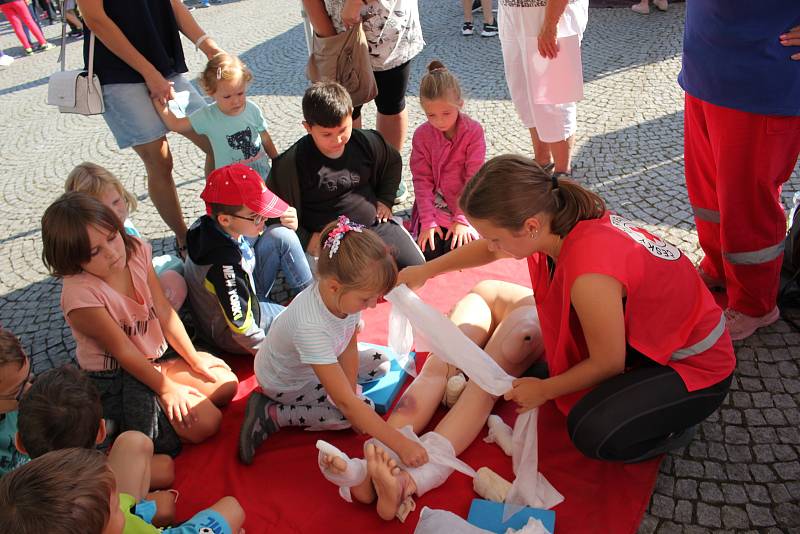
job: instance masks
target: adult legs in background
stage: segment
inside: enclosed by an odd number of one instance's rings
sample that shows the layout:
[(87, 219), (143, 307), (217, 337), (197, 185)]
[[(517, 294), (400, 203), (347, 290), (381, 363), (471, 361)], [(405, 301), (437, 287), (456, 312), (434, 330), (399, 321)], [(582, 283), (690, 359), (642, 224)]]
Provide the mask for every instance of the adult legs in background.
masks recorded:
[(401, 65), (385, 71), (375, 71), (374, 74), (379, 93), (375, 100), (377, 109), (376, 128), (390, 145), (401, 152), (406, 138), (408, 126), (408, 113), (406, 109), (405, 96), (407, 92), (411, 60)]
[(789, 178), (800, 153), (800, 117), (767, 116), (743, 112), (710, 104), (687, 94), (685, 98), (685, 156), (687, 191), (694, 211), (699, 241), (706, 255), (699, 265), (704, 273), (726, 285), (728, 298), (727, 322), (733, 340), (745, 339), (759, 327), (768, 325), (778, 319), (776, 304), (786, 227), (786, 216), (780, 198), (780, 188)]

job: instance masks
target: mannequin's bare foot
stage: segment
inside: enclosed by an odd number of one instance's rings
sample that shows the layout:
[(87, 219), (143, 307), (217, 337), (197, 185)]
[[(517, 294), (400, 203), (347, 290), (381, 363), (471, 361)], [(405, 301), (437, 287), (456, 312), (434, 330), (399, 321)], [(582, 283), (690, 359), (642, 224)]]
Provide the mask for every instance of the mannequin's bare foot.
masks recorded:
[[(358, 485), (350, 487), (350, 493), (352, 498), (357, 501), (366, 504), (374, 502), (376, 495), (375, 491), (369, 476)], [(337, 455), (333, 455), (323, 454), (321, 462), (322, 468), (334, 474), (340, 474), (345, 472), (347, 468), (347, 464), (344, 459)]]
[(368, 473), (377, 494), (377, 504), (376, 509), (379, 516), (384, 520), (391, 520), (395, 518), (402, 503), (416, 491), (415, 483), (409, 474), (399, 468), (394, 460), (389, 456), (385, 450), (370, 443), (365, 447), (365, 455)]

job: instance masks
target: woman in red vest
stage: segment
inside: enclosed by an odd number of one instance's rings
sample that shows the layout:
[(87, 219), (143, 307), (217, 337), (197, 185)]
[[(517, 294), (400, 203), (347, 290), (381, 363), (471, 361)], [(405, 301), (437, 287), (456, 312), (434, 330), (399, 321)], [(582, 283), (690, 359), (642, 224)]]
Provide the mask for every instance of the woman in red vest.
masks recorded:
[[(552, 177), (530, 158), (506, 154), (489, 160), (466, 186), (460, 201), (463, 212), (483, 238), (423, 265), (406, 268), (399, 279), (414, 289), (440, 273), (482, 265), (508, 256), (527, 260), (544, 343), (549, 378), (519, 378), (504, 398), (515, 401), (523, 412), (552, 400), (567, 417), (569, 434), (577, 448), (588, 457), (613, 461), (638, 462), (690, 442), (695, 426), (717, 409), (728, 392), (736, 359), (722, 312), (687, 257), (680, 250), (632, 222), (606, 210), (603, 199), (573, 182)], [(501, 282), (482, 282), (482, 291), (471, 293), (470, 297), (486, 295), (487, 284), (492, 284), (493, 299), (475, 306), (507, 306), (531, 293), (520, 286)]]

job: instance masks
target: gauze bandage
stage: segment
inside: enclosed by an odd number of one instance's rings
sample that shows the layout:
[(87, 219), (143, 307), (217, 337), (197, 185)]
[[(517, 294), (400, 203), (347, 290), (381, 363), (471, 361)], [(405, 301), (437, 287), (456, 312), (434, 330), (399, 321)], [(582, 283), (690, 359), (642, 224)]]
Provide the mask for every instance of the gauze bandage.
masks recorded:
[(445, 407), (452, 407), (460, 397), (466, 386), (466, 380), (463, 374), (457, 373), (449, 378), (446, 385), (444, 396), (442, 402)]
[(484, 499), (500, 503), (504, 503), (511, 488), (512, 484), (508, 481), (487, 467), (481, 467), (477, 472), (476, 476), (473, 480), (473, 488), (476, 493)]
[(393, 305), (392, 312), (404, 316), (413, 328), (414, 339), (419, 350), (427, 350), (436, 354), (440, 359), (457, 367), (481, 388), (492, 395), (499, 396), (511, 389), (513, 380), (491, 357), (461, 332), (457, 326), (437, 310), (424, 303), (418, 296), (405, 285), (399, 285), (384, 297)]
[(493, 414), (489, 416), (487, 421), (488, 431), (487, 437), (483, 440), (488, 443), (497, 443), (507, 456), (512, 456), (513, 449), (512, 444), (512, 437), (513, 433), (512, 428), (505, 423), (498, 415)]
[[(418, 350), (423, 350), (422, 344), (444, 361), (460, 369), (483, 390), (495, 396), (500, 396), (512, 388), (514, 378), (505, 372), (492, 358), (476, 345), (451, 321), (435, 309), (425, 303), (405, 285), (399, 285), (384, 297), (393, 305), (393, 311), (403, 315), (412, 327)], [(563, 497), (538, 471), (538, 445), (536, 424), (538, 409), (533, 409), (519, 416), (516, 421), (512, 438), (512, 453), (514, 470), (516, 477), (506, 501), (504, 520), (508, 518), (525, 505), (548, 509), (563, 501)], [(514, 503), (514, 512), (509, 511), (513, 510), (508, 503)]]
[[(358, 485), (364, 481), (367, 475), (366, 460), (357, 458), (352, 459), (340, 450), (329, 443), (322, 440), (318, 440), (316, 446), (319, 451), (318, 456), (318, 464), (323, 475), (326, 479), (339, 487), (339, 494), (346, 502), (352, 502), (352, 498), (350, 492), (350, 488)], [(344, 460), (347, 466), (344, 472), (340, 473), (335, 473), (324, 467), (323, 461), (324, 455), (337, 456)]]

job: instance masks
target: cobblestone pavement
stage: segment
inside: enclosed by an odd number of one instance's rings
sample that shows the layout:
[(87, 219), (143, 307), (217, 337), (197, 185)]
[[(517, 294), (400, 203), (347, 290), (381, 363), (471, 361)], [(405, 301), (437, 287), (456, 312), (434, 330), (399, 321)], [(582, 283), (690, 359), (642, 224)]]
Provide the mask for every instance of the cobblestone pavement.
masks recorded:
[[(684, 5), (675, 5), (665, 14), (656, 12), (645, 18), (626, 9), (592, 9), (583, 49), (586, 80), (585, 99), (580, 105), (576, 155), (577, 174), (608, 201), (610, 207), (665, 234), (695, 261), (699, 253), (682, 174), (682, 93), (675, 80), (679, 67)], [(800, 374), (797, 361), (800, 350), (800, 334), (781, 321), (737, 345), (738, 369), (731, 394), (720, 411), (703, 424), (690, 446), (665, 458), (652, 500), (639, 532), (800, 532)], [(47, 76), (56, 66), (57, 50), (25, 58), (0, 71), (0, 160), (2, 164), (0, 187), (0, 322), (20, 335), (34, 359), (35, 373), (68, 360), (75, 347), (59, 309), (59, 284), (47, 275), (41, 263), (40, 217), (47, 204), (61, 192), (68, 169), (85, 159), (108, 166), (143, 202), (133, 218), (142, 233), (152, 239), (156, 252), (172, 248), (172, 239), (148, 198), (143, 167), (132, 151), (119, 152), (101, 117), (63, 116), (45, 105)], [(193, 12), (202, 25), (229, 51), (240, 54), (256, 74), (249, 93), (263, 108), (278, 148), (286, 148), (302, 134), (300, 96), (306, 84), (303, 68), (306, 52), (300, 16), (295, 0), (244, 0)], [(413, 65), (409, 104), (411, 128), (423, 121), (416, 94), (421, 74), (429, 60), (439, 57), (460, 76), (467, 98), (466, 111), (485, 125), (489, 157), (506, 152), (531, 153), (528, 133), (519, 124), (507, 94), (498, 39), (460, 36), (461, 9), (455, 0), (421, 0), (426, 49)], [(201, 215), (202, 158), (192, 145), (176, 135), (172, 138), (176, 180), (187, 219)], [(22, 51), (6, 25), (0, 28), (0, 46), (19, 57)], [(192, 74), (199, 72), (203, 59), (187, 41), (183, 44)], [(68, 66), (81, 64), (79, 43), (68, 44)], [(797, 171), (783, 193), (787, 201), (800, 184)], [(374, 125), (374, 106), (366, 107), (365, 125)], [(52, 42), (60, 32), (54, 26), (44, 30)], [(403, 153), (407, 162), (410, 142)]]

